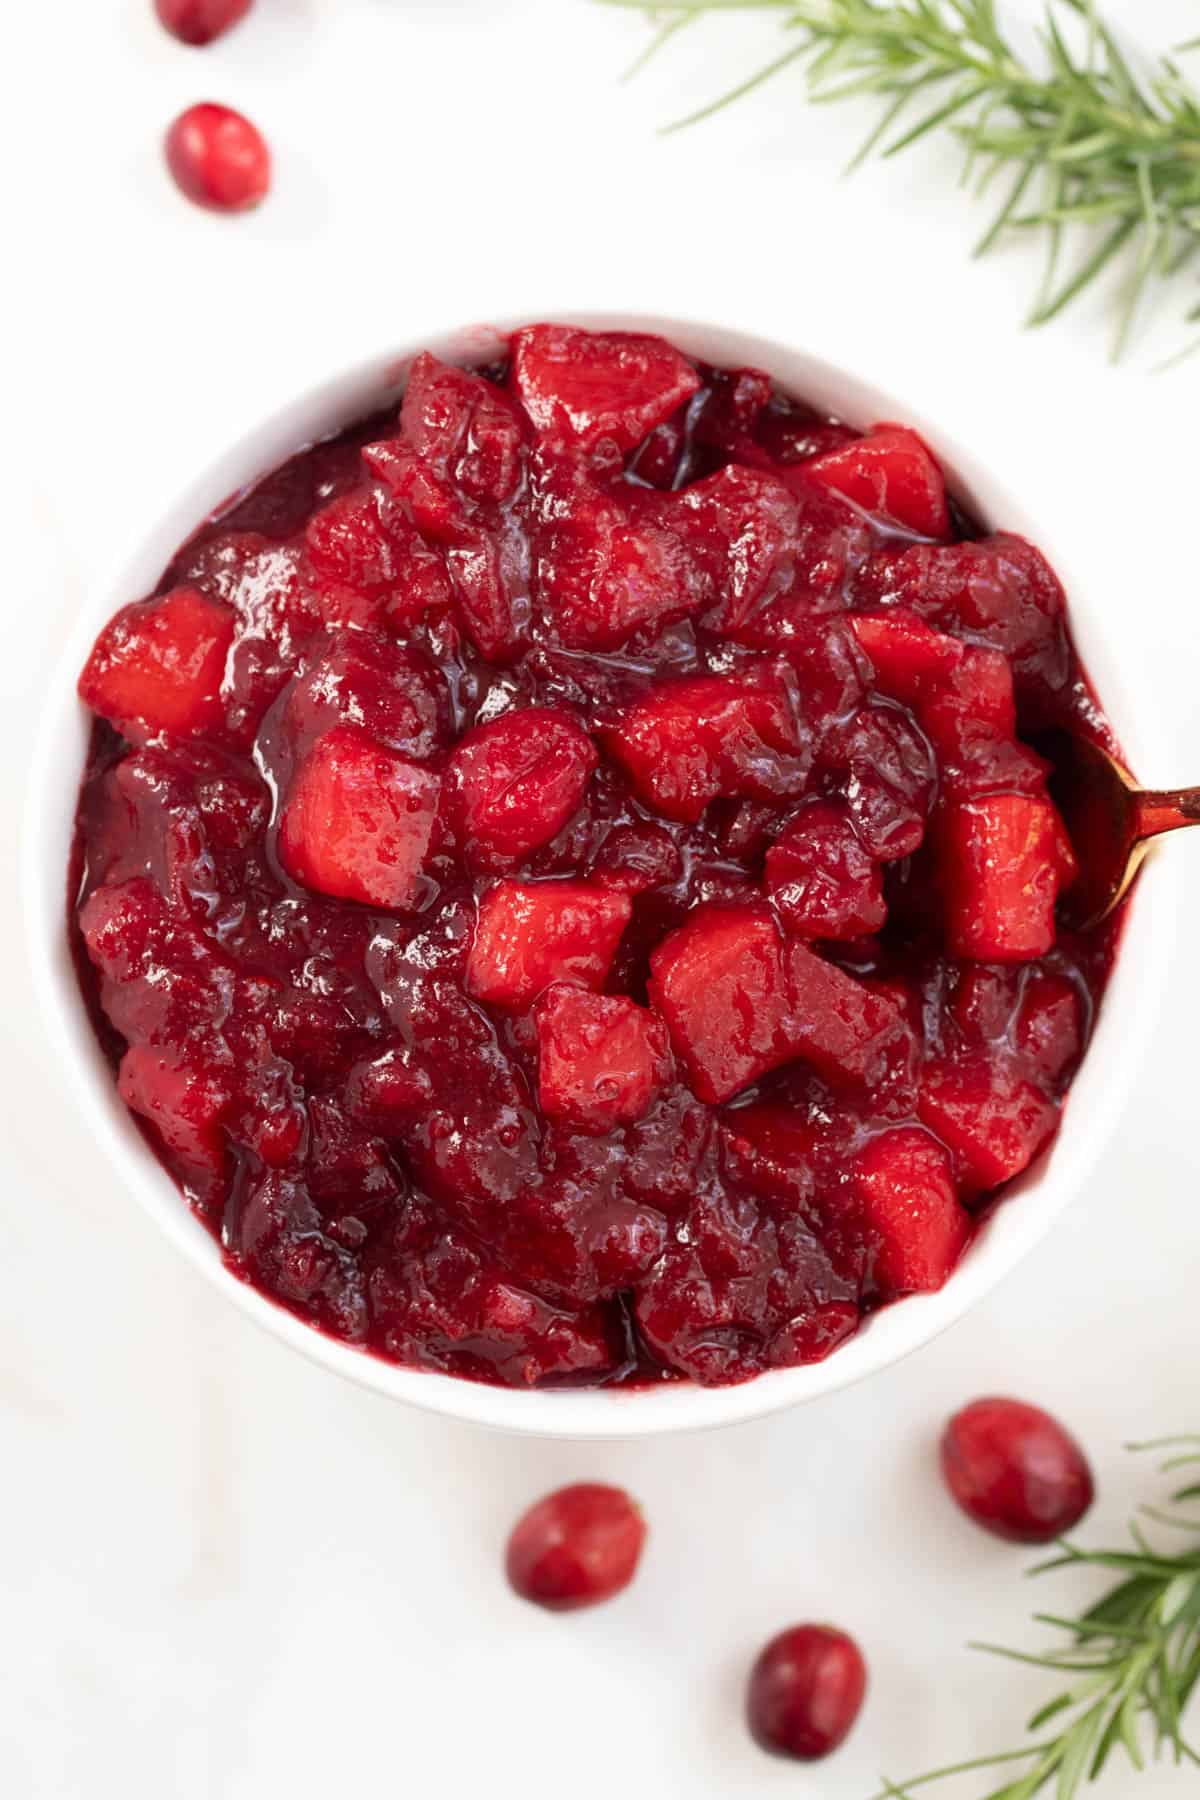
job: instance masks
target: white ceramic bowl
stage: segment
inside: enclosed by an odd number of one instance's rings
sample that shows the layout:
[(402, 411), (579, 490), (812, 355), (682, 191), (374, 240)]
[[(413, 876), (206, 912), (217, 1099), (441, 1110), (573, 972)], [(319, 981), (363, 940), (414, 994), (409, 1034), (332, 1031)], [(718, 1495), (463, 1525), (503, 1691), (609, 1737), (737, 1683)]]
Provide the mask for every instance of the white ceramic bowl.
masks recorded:
[[(77, 988), (66, 935), (66, 876), (74, 810), (89, 724), (73, 685), (96, 633), (116, 608), (152, 589), (177, 545), (225, 498), (305, 444), (397, 398), (410, 357), (425, 347), (454, 362), (480, 361), (496, 353), (513, 322), (427, 336), (383, 352), (312, 388), (244, 436), (155, 522), (131, 520), (135, 548), (121, 568), (91, 594), (47, 700), (45, 724), (31, 780), (24, 876), (30, 951), (38, 989), (70, 1083), (103, 1152), (95, 1179), (131, 1192), (191, 1263), (251, 1318), (308, 1357), (386, 1395), (459, 1419), (548, 1436), (599, 1438), (644, 1436), (744, 1420), (832, 1392), (895, 1362), (966, 1313), (1036, 1243), (1085, 1184), (1119, 1118), (1125, 1091), (1157, 1014), (1175, 933), (1181, 889), (1169, 858), (1151, 863), (1135, 895), (1120, 956), (1087, 1058), (1073, 1085), (1056, 1145), (995, 1212), (942, 1292), (901, 1301), (870, 1318), (858, 1335), (822, 1364), (765, 1374), (749, 1384), (708, 1390), (685, 1383), (651, 1390), (511, 1391), (392, 1365), (311, 1329), (226, 1271), (215, 1242), (186, 1206), (118, 1100), (112, 1075), (97, 1046)], [(1027, 534), (1045, 551), (1068, 588), (1075, 637), (1086, 666), (1135, 769), (1156, 764), (1151, 696), (1128, 687), (1125, 657), (1113, 634), (1123, 597), (1113, 592), (1099, 535), (1079, 532), (1070, 543), (1058, 541), (1053, 495), (1037, 510), (967, 446), (952, 442), (901, 393), (871, 387), (794, 345), (676, 318), (567, 314), (570, 323), (657, 331), (711, 364), (763, 366), (787, 389), (862, 426), (884, 417), (914, 424), (938, 451), (960, 495), (984, 521)]]

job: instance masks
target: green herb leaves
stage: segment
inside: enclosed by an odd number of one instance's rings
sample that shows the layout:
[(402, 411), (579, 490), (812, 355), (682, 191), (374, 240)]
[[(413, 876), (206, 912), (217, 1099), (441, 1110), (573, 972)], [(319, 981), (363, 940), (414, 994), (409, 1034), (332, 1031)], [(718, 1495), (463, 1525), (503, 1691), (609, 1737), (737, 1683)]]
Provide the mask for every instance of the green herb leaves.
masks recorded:
[[(1200, 248), (1200, 100), (1172, 59), (1162, 59), (1146, 76), (1135, 72), (1089, 0), (1050, 0), (1043, 32), (1041, 66), (1033, 67), (1013, 50), (998, 21), (993, 0), (694, 0), (677, 0), (655, 10), (665, 20), (651, 54), (680, 28), (708, 12), (775, 9), (793, 40), (777, 59), (678, 125), (693, 124), (797, 62), (805, 63), (810, 94), (819, 103), (866, 95), (879, 97), (884, 113), (856, 161), (873, 152), (893, 156), (933, 130), (947, 128), (961, 138), (970, 175), (982, 193), (1007, 171), (1007, 191), (977, 250), (988, 250), (1005, 232), (1036, 230), (1046, 241), (1046, 267), (1029, 322), (1049, 321), (1112, 264), (1121, 264), (1125, 278), (1113, 349), (1119, 355), (1149, 284), (1177, 275)], [(1068, 233), (1081, 239), (1077, 260), (1068, 273), (1062, 269)], [(607, 4), (645, 7), (644, 0), (603, 0)], [(1200, 320), (1200, 305), (1187, 315)]]
[[(1122, 1751), (1139, 1771), (1149, 1756), (1167, 1754), (1200, 1767), (1200, 1756), (1184, 1737), (1183, 1716), (1200, 1679), (1200, 1518), (1176, 1510), (1200, 1498), (1200, 1482), (1192, 1482), (1173, 1493), (1171, 1510), (1144, 1509), (1150, 1518), (1190, 1536), (1190, 1547), (1180, 1553), (1154, 1548), (1138, 1525), (1132, 1527), (1132, 1549), (1092, 1552), (1064, 1542), (1058, 1555), (1032, 1572), (1037, 1574), (1069, 1567), (1110, 1570), (1120, 1578), (1101, 1599), (1075, 1618), (1037, 1613), (1036, 1622), (1067, 1635), (1066, 1644), (1040, 1655), (980, 1645), (974, 1647), (1053, 1671), (1065, 1684), (1028, 1722), (1035, 1741), (1021, 1748), (933, 1771), (901, 1784), (886, 1782), (876, 1800), (912, 1800), (918, 1789), (956, 1774), (1022, 1764), (1022, 1773), (990, 1790), (985, 1800), (1030, 1800), (1053, 1784), (1055, 1800), (1073, 1800), (1086, 1781), (1098, 1778), (1114, 1751)], [(1200, 1463), (1200, 1437), (1166, 1440), (1182, 1447), (1164, 1466), (1166, 1471)], [(1163, 1448), (1163, 1444), (1130, 1446), (1136, 1449)]]

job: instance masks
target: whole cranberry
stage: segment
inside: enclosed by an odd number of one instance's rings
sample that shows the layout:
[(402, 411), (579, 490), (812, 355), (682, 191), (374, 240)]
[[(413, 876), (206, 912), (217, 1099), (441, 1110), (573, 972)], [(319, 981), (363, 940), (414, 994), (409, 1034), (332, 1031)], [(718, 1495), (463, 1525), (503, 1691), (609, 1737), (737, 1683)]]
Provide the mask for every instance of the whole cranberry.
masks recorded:
[(254, 0), (155, 0), (155, 10), (160, 21), (169, 32), (183, 43), (194, 46), (207, 45), (230, 29), (250, 12)]
[(760, 1654), (751, 1673), (747, 1694), (747, 1720), (752, 1734), (763, 1750), (801, 1760), (818, 1760), (836, 1749), (845, 1739), (859, 1714), (865, 1694), (867, 1677), (865, 1662), (854, 1639), (830, 1626), (808, 1624), (792, 1627), (770, 1641)]
[(271, 169), (270, 153), (263, 137), (252, 123), (236, 111), (215, 103), (200, 103), (183, 112), (168, 129), (165, 145), (168, 168), (181, 191), (196, 204), (216, 211), (242, 211), (256, 206), (269, 190)]
[(628, 1586), (636, 1570), (647, 1533), (639, 1508), (624, 1491), (606, 1485), (585, 1483), (569, 1486), (548, 1495), (523, 1515), (512, 1532), (507, 1548), (506, 1569), (510, 1584), (520, 1596), (550, 1610), (565, 1611), (586, 1607), (610, 1598)]
[(1093, 1502), (1094, 1488), (1090, 1467), (1080, 1446), (1053, 1417), (1035, 1406), (1003, 1397), (977, 1399), (949, 1420), (941, 1442), (941, 1465), (947, 1486), (962, 1510), (978, 1524), (1004, 1539), (1033, 1544), (1049, 1542), (1074, 1527)]

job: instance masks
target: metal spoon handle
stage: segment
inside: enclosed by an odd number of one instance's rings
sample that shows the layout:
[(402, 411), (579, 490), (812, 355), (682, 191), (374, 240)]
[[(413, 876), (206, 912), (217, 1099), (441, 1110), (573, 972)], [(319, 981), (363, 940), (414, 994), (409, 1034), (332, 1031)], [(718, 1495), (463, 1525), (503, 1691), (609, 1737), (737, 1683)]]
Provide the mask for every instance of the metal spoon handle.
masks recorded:
[(1138, 839), (1144, 839), (1200, 822), (1200, 788), (1186, 788), (1177, 790), (1143, 791), (1137, 795), (1136, 814), (1136, 835)]

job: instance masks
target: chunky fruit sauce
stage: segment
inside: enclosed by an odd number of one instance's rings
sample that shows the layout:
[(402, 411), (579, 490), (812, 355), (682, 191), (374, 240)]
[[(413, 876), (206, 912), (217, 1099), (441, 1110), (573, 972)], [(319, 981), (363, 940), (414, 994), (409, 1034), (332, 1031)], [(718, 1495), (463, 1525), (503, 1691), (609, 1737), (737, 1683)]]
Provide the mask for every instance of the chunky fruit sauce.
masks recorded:
[(1060, 584), (1037, 548), (1012, 534), (982, 535), (947, 496), (939, 465), (912, 430), (886, 422), (861, 433), (777, 392), (762, 372), (699, 367), (660, 339), (538, 325), (515, 334), (505, 363), (470, 373), (418, 356), (399, 409), (306, 450), (244, 494), (181, 549), (152, 597), (128, 605), (103, 630), (79, 683), (97, 720), (80, 800), (71, 905), (82, 979), (124, 1100), (237, 1274), (321, 1329), (395, 1360), (500, 1383), (729, 1382), (824, 1357), (880, 1303), (945, 1282), (989, 1199), (1047, 1146), (1088, 1036), (1112, 941), (1056, 931), (1056, 901), (1075, 864), (1030, 737), (1052, 725), (1104, 731), (1075, 659)]

